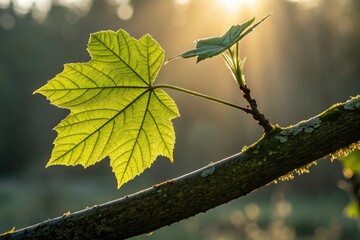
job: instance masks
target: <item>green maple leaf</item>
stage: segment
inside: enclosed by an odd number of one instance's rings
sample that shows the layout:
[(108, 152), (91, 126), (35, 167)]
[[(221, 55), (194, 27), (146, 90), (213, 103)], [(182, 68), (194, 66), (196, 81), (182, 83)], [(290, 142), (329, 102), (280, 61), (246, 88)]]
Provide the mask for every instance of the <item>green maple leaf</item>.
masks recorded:
[(245, 30), (255, 21), (255, 17), (243, 24), (239, 25), (235, 25), (230, 28), (224, 35), (220, 37), (216, 37), (201, 39), (195, 41), (195, 48), (191, 50), (185, 52), (168, 60), (169, 61), (179, 57), (186, 58), (197, 57), (197, 62), (207, 59), (220, 54), (242, 39), (254, 29), (267, 18), (271, 15), (269, 14), (261, 20), (246, 31)]
[(173, 161), (173, 152), (175, 140), (175, 134), (171, 119), (178, 117), (179, 113), (176, 104), (164, 91), (153, 87), (153, 83), (164, 60), (164, 52), (159, 45), (150, 35), (146, 35), (137, 41), (122, 29), (116, 32), (110, 31), (104, 31), (91, 34), (88, 46), (88, 51), (92, 58), (90, 62), (66, 64), (63, 71), (35, 92), (44, 95), (56, 106), (69, 109), (71, 113), (54, 128), (58, 134), (54, 142), (54, 147), (47, 166), (56, 165), (81, 165), (85, 168), (96, 163), (109, 156), (112, 169), (117, 179), (118, 188), (142, 172), (153, 163), (158, 155), (163, 155)]

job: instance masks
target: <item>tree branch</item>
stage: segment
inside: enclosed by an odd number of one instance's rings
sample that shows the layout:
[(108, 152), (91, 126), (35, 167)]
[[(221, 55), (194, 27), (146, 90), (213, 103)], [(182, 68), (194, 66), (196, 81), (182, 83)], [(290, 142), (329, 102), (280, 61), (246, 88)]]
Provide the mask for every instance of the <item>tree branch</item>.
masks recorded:
[(277, 127), (243, 152), (217, 162), (178, 178), (157, 185), (132, 195), (107, 203), (37, 224), (0, 237), (2, 239), (123, 239), (150, 232), (200, 213), (245, 195), (252, 191), (268, 184), (280, 177), (349, 145), (355, 143), (359, 145), (360, 137), (360, 95), (345, 103), (337, 104), (314, 118), (284, 129)]

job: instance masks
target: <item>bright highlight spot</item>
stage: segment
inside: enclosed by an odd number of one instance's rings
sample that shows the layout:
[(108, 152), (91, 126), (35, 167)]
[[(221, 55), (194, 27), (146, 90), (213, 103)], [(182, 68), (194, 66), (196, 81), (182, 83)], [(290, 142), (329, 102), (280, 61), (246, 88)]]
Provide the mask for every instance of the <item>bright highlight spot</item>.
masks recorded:
[(218, 0), (220, 3), (221, 4), (225, 7), (229, 9), (238, 8), (242, 3), (243, 5), (243, 1), (229, 0)]
[(25, 15), (29, 13), (31, 11), (32, 7), (33, 1), (25, 0), (13, 0), (13, 4), (15, 12), (19, 15)]
[(189, 4), (190, 0), (174, 0), (175, 3), (179, 5), (185, 5)]
[[(51, 0), (0, 0), (0, 8), (7, 8), (12, 5), (16, 16), (24, 16), (30, 13), (34, 19), (38, 22), (44, 22), (53, 5), (58, 5), (66, 7), (71, 11), (75, 13), (80, 16), (83, 16), (87, 14), (92, 4), (92, 0), (55, 0), (57, 1)], [(2, 21), (1, 27), (8, 29), (10, 27), (15, 25), (12, 24), (12, 20), (8, 20), (11, 18), (5, 17)]]
[(243, 8), (247, 8), (247, 9), (251, 8), (251, 9), (255, 8), (258, 4), (259, 0), (217, 0), (217, 3), (220, 7), (225, 8), (227, 12), (232, 14), (237, 13), (243, 9)]
[(51, 0), (37, 0), (39, 1), (35, 1), (33, 7), (32, 15), (35, 20), (39, 22), (44, 22), (47, 16), (51, 9), (52, 5), (52, 4)]
[(317, 7), (319, 4), (319, 0), (287, 0), (290, 2), (294, 2), (300, 4), (304, 7), (306, 8), (310, 8)]
[(0, 0), (0, 8), (8, 8), (10, 6), (10, 2), (12, 1), (9, 0)]
[(134, 11), (132, 6), (129, 4), (123, 4), (119, 5), (119, 6), (117, 10), (117, 15), (120, 19), (124, 20), (128, 20), (132, 18), (133, 14)]
[(134, 13), (134, 8), (131, 0), (107, 0), (108, 4), (112, 7), (110, 8), (114, 8), (117, 15), (121, 20), (127, 20), (131, 19)]

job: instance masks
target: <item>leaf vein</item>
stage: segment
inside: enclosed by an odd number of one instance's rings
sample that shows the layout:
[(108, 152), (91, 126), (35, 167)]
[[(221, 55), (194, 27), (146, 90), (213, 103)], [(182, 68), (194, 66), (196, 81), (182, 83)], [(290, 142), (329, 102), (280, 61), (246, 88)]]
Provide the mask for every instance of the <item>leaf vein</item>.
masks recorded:
[[(149, 94), (147, 104), (145, 109), (143, 118), (136, 137), (134, 145), (135, 144), (136, 144), (140, 135), (141, 130), (143, 127), (143, 126), (149, 106), (151, 97), (151, 92), (149, 92)], [(134, 152), (135, 147), (134, 146), (131, 150), (131, 152), (129, 158), (125, 167), (124, 172), (126, 172), (129, 166), (130, 161), (132, 156)], [(121, 177), (121, 179), (119, 181), (120, 183), (123, 182), (124, 177), (124, 173)]]
[[(128, 63), (121, 58), (121, 56), (120, 56), (111, 49), (98, 38), (94, 35), (94, 39), (95, 37), (100, 43), (117, 57), (118, 57), (119, 60), (123, 63), (133, 72), (134, 72), (137, 77), (142, 80), (145, 84), (150, 85), (148, 84), (147, 84), (145, 80), (129, 65), (129, 63)], [(125, 41), (127, 41), (126, 38), (127, 40), (126, 35), (125, 37), (122, 31), (121, 33), (124, 37)], [(128, 43), (127, 46), (125, 47), (128, 47)], [(136, 47), (136, 44), (135, 45)], [(120, 49), (119, 50), (120, 52)]]
[(113, 120), (129, 107), (134, 102), (146, 93), (149, 91), (144, 91), (144, 92), (140, 94), (137, 98), (132, 101), (125, 107), (115, 115), (102, 125), (94, 131), (87, 136), (89, 137), (87, 137), (78, 143), (73, 147), (66, 153), (56, 158), (54, 161), (56, 161), (61, 158), (65, 156), (67, 153), (71, 152), (78, 146), (84, 142), (96, 132), (99, 131), (110, 122)]

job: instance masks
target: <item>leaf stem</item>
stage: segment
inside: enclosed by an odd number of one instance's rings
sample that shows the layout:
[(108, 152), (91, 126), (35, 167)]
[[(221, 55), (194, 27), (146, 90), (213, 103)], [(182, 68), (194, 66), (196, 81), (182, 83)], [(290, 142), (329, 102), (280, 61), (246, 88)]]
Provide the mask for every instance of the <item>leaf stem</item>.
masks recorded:
[(171, 85), (163, 84), (160, 84), (153, 86), (152, 89), (161, 88), (165, 88), (174, 90), (189, 94), (195, 96), (206, 99), (212, 101), (228, 106), (239, 109), (247, 113), (254, 115), (253, 111), (251, 109), (245, 108), (229, 102), (213, 97), (203, 94), (190, 90), (183, 88)]

